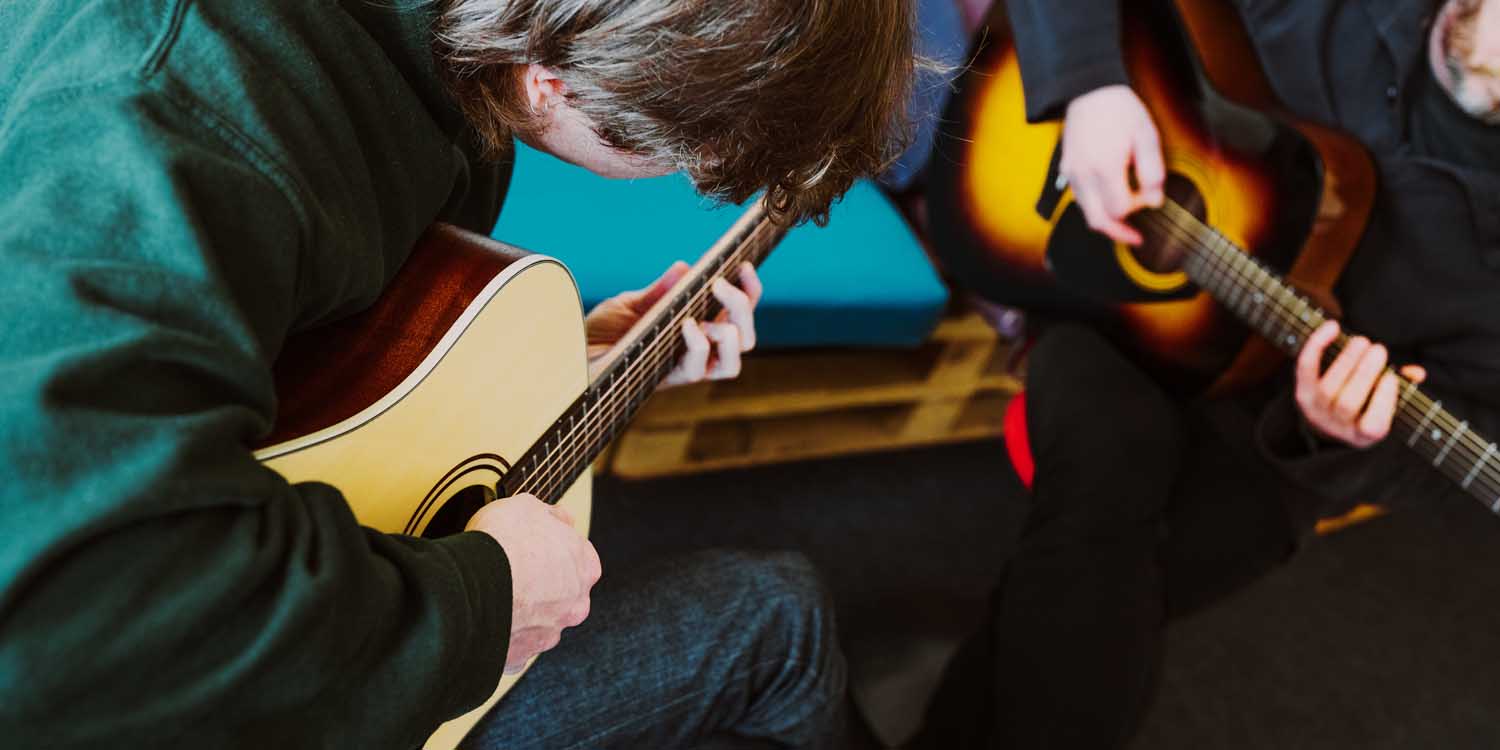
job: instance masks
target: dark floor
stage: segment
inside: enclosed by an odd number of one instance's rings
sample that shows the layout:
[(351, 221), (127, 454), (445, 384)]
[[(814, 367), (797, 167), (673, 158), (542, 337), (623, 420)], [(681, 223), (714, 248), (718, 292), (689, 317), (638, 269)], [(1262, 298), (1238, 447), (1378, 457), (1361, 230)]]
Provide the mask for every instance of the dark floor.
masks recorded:
[[(1500, 521), (1472, 502), (1372, 521), (1312, 545), (1288, 566), (1219, 608), (1172, 626), (1161, 695), (1135, 748), (1500, 748)], [(983, 598), (1011, 541), (1021, 508), (1005, 506), (992, 490), (1002, 446), (989, 442), (640, 483), (601, 479), (596, 494), (594, 537), (607, 572), (698, 547), (726, 545), (801, 549), (821, 568), (837, 602), (857, 694), (883, 736), (897, 740), (912, 728), (928, 691), (956, 641), (977, 623)]]

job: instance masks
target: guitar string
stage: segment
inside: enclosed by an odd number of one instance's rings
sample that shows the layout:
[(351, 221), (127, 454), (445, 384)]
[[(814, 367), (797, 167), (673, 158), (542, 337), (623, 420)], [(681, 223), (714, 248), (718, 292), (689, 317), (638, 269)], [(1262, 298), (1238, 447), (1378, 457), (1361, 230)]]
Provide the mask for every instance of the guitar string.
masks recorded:
[[(605, 434), (598, 429), (601, 418), (609, 416), (612, 422), (642, 402), (642, 386), (656, 371), (673, 353), (670, 344), (663, 346), (661, 342), (676, 342), (676, 338), (655, 341), (626, 364), (622, 377), (611, 374), (609, 390), (604, 392), (604, 398), (584, 405), (584, 416), (578, 422), (555, 435), (557, 446), (536, 457), (542, 472), (532, 476), (523, 476), (523, 485), (534, 488), (532, 493), (544, 498), (565, 488), (560, 486), (582, 470), (578, 462), (592, 452), (598, 437)], [(705, 268), (704, 279), (716, 277), (719, 271), (754, 251), (767, 223), (763, 219), (739, 241), (733, 251), (723, 256), (714, 268)], [(696, 309), (706, 302), (711, 291), (709, 282), (682, 296), (681, 308), (669, 319), (671, 324), (679, 325), (690, 314), (696, 316)], [(573, 435), (584, 431), (586, 439), (582, 443)]]
[[(559, 486), (583, 471), (579, 461), (591, 453), (605, 432), (599, 430), (601, 418), (607, 417), (606, 424), (615, 428), (620, 417), (645, 402), (643, 387), (653, 377), (660, 379), (659, 368), (676, 358), (680, 339), (664, 337), (651, 344), (627, 364), (621, 375), (611, 375), (610, 386), (601, 399), (584, 405), (584, 417), (573, 425), (543, 438), (555, 437), (558, 445), (537, 456), (536, 463), (543, 470), (535, 475), (523, 475), (521, 485), (540, 498), (567, 488)], [(770, 244), (765, 235), (776, 230), (769, 218), (762, 218), (742, 236), (732, 251), (722, 256), (715, 267), (706, 269), (705, 279), (716, 278), (725, 267), (734, 267), (767, 249)], [(712, 299), (711, 280), (684, 297), (681, 309), (670, 318), (668, 327), (677, 328), (689, 317), (697, 317)], [(581, 431), (585, 433), (585, 440), (581, 442), (574, 436)]]
[[(1205, 248), (1205, 257), (1201, 257), (1205, 264), (1210, 266), (1210, 273), (1215, 269), (1219, 269), (1221, 278), (1237, 277), (1241, 280), (1253, 284), (1253, 274), (1248, 274), (1236, 267), (1232, 262), (1226, 263), (1214, 256), (1212, 249)], [(1483, 484), (1495, 486), (1500, 489), (1500, 477), (1495, 476), (1496, 472), (1492, 467), (1483, 466), (1470, 481), (1470, 486), (1474, 485), (1474, 480), (1482, 479), (1486, 480)], [(1274, 295), (1270, 295), (1274, 307), (1279, 309), (1283, 314), (1280, 319), (1284, 321), (1292, 320), (1296, 326), (1296, 316), (1290, 307), (1284, 304)], [(1187, 239), (1198, 240), (1191, 233), (1196, 227), (1188, 226), (1184, 227), (1166, 217), (1162, 217), (1168, 220), (1168, 229), (1176, 234), (1179, 229), (1189, 233)], [(1479, 440), (1478, 436), (1466, 431), (1463, 436), (1467, 445), (1487, 449), (1489, 445)], [(1258, 270), (1262, 273), (1267, 273), (1256, 266), (1253, 260), (1243, 253), (1236, 250), (1229, 250), (1234, 253), (1233, 257), (1251, 266), (1252, 272)], [(1311, 306), (1289, 289), (1285, 290), (1310, 310), (1321, 317), (1321, 312)], [(1398, 415), (1406, 418), (1405, 422), (1407, 427), (1412, 427), (1416, 417), (1405, 412), (1398, 411)], [(1450, 416), (1440, 410), (1439, 416), (1447, 419), (1447, 425), (1453, 429), (1460, 429)], [(1418, 389), (1417, 391), (1415, 384), (1409, 384), (1404, 382), (1402, 387), (1411, 389), (1419, 397), (1425, 397)], [(1220, 233), (1215, 232), (1211, 236), (1232, 248), (1233, 246), (1226, 241)], [(1298, 331), (1304, 338), (1311, 329), (1297, 325)], [(1470, 463), (1474, 465), (1485, 459), (1470, 457)]]
[[(1308, 311), (1326, 320), (1326, 315), (1297, 294), (1246, 254), (1241, 251), (1215, 230), (1211, 235), (1221, 247), (1217, 254), (1212, 248), (1202, 248), (1211, 255), (1226, 255), (1234, 260), (1221, 261), (1202, 258), (1204, 262), (1222, 269), (1228, 267), (1230, 274), (1219, 274), (1220, 278), (1237, 277), (1243, 286), (1254, 287), (1268, 281), (1302, 304)], [(1462, 431), (1466, 446), (1476, 453), (1481, 449), (1488, 450), (1489, 443), (1483, 441), (1478, 434), (1467, 430), (1451, 413), (1440, 409), (1435, 416), (1444, 421), (1431, 423), (1451, 432)], [(1273, 307), (1281, 312), (1280, 321), (1291, 321), (1298, 334), (1304, 337), (1317, 326), (1300, 320), (1293, 309), (1281, 301), (1276, 293), (1268, 294)], [(1419, 408), (1436, 408), (1436, 404), (1413, 383), (1401, 376), (1404, 386), (1410, 389), (1406, 400), (1419, 400)], [(1173, 231), (1179, 229), (1187, 233), (1188, 239), (1201, 244), (1200, 239), (1193, 233), (1200, 228), (1192, 225), (1185, 226), (1169, 217), (1163, 217), (1171, 223), (1166, 228), (1181, 238), (1183, 234)], [(1233, 266), (1237, 260), (1239, 265), (1249, 266), (1252, 271), (1248, 274)], [(1337, 345), (1341, 348), (1349, 338), (1342, 333)], [(1416, 415), (1400, 411), (1397, 415), (1416, 420)], [(1174, 207), (1196, 224), (1200, 223), (1179, 207)], [(1263, 276), (1263, 280), (1254, 280), (1255, 272)], [(1283, 325), (1290, 333), (1293, 327)], [(1387, 368), (1388, 372), (1397, 373), (1393, 369)], [(1238, 303), (1226, 301), (1231, 306)]]
[[(1422, 436), (1417, 429), (1424, 430), (1435, 410), (1439, 417), (1447, 420), (1446, 433), (1450, 438), (1440, 449), (1441, 434), (1431, 442), (1421, 441), (1421, 453), (1429, 455), (1434, 461), (1434, 467), (1439, 467), (1465, 490), (1483, 502), (1493, 511), (1500, 512), (1500, 482), (1497, 478), (1495, 468), (1487, 462), (1492, 450), (1477, 434), (1467, 430), (1466, 425), (1453, 423), (1451, 415), (1441, 410), (1438, 404), (1430, 401), (1416, 386), (1403, 378), (1403, 401), (1416, 401), (1418, 408), (1424, 408), (1422, 420), (1418, 421), (1415, 413), (1402, 409), (1397, 411), (1397, 415), (1412, 437), (1407, 441), (1413, 449)], [(1280, 283), (1276, 278), (1247, 255), (1239, 251), (1219, 233), (1213, 232), (1221, 250), (1216, 254), (1212, 248), (1203, 248), (1209, 257), (1201, 257), (1211, 275), (1215, 273), (1214, 268), (1229, 268), (1229, 273), (1218, 273), (1219, 278), (1227, 280), (1232, 276), (1249, 278), (1234, 264), (1251, 266), (1252, 274), (1257, 272), (1268, 281)], [(1296, 324), (1298, 315), (1290, 314), (1291, 309), (1281, 303), (1280, 295), (1272, 293), (1273, 306), (1281, 309), (1283, 326), (1290, 332), (1294, 326), (1305, 336), (1309, 329)], [(1461, 466), (1447, 459), (1447, 455), (1460, 446), (1459, 456), (1465, 457), (1468, 471), (1460, 480)], [(1285, 293), (1321, 317), (1321, 313), (1283, 284), (1279, 286)], [(1197, 227), (1189, 226), (1184, 228), (1194, 242), (1199, 239), (1193, 232)], [(1217, 254), (1229, 254), (1230, 260), (1227, 264), (1216, 259)], [(1167, 226), (1168, 231), (1183, 227)], [(1196, 218), (1188, 215), (1194, 224), (1198, 224)], [(1225, 304), (1235, 304), (1227, 298)], [(1292, 326), (1284, 325), (1290, 319)]]
[[(651, 390), (669, 370), (668, 365), (677, 357), (681, 342), (677, 337), (657, 339), (633, 359), (619, 374), (612, 376), (602, 397), (588, 404), (584, 419), (573, 430), (587, 434), (587, 441), (573, 453), (592, 454), (596, 445), (611, 439), (623, 420), (649, 398)], [(761, 251), (771, 243), (765, 241), (766, 226), (762, 225), (747, 233), (734, 252), (725, 255), (707, 270), (706, 277), (717, 277), (725, 267), (732, 267)], [(681, 309), (672, 316), (666, 326), (670, 331), (679, 328), (682, 321), (706, 314), (712, 303), (711, 288), (704, 284), (681, 304)], [(552, 473), (563, 473), (562, 481), (567, 481), (571, 472), (565, 468), (559, 468)], [(609, 430), (601, 430), (601, 421)]]
[[(651, 396), (647, 388), (659, 382), (677, 356), (681, 341), (676, 338), (664, 338), (649, 347), (628, 364), (621, 377), (613, 377), (603, 398), (587, 405), (584, 418), (571, 432), (585, 432), (584, 440), (560, 440), (560, 444), (574, 444), (561, 461), (553, 461), (538, 477), (539, 487), (550, 493), (566, 489), (563, 485), (575, 478), (582, 469), (581, 460), (587, 459), (612, 438), (620, 423)], [(670, 320), (669, 329), (676, 330), (684, 320), (705, 314), (712, 301), (711, 290), (706, 285), (699, 288)], [(735, 252), (724, 256), (724, 260), (705, 276), (712, 277), (725, 267), (735, 265), (761, 249), (764, 233), (758, 226)], [(600, 421), (611, 429), (600, 430)]]
[[(1232, 274), (1243, 282), (1242, 286), (1256, 287), (1268, 281), (1302, 304), (1306, 311), (1326, 320), (1326, 314), (1308, 302), (1273, 274), (1269, 272), (1227, 240), (1222, 234), (1205, 227), (1178, 205), (1173, 204), (1169, 207), (1186, 217), (1193, 223), (1186, 225), (1169, 217), (1162, 217), (1171, 222), (1167, 230), (1182, 229), (1192, 241), (1200, 240), (1194, 233), (1206, 229), (1220, 246), (1218, 254), (1211, 248), (1205, 248), (1205, 252), (1216, 255), (1226, 255), (1233, 259), (1227, 262)], [(1482, 440), (1479, 435), (1471, 432), (1449, 412), (1442, 410), (1433, 416), (1445, 421), (1432, 423), (1446, 430), (1464, 430), (1463, 438), (1467, 445), (1477, 453), (1481, 449), (1487, 450), (1490, 444)], [(1292, 320), (1297, 327), (1297, 333), (1304, 337), (1318, 326), (1299, 319), (1293, 310), (1273, 293), (1268, 295), (1274, 307), (1283, 312), (1281, 320)], [(1392, 368), (1387, 368), (1388, 372), (1397, 373), (1405, 385), (1409, 385), (1413, 394), (1426, 404), (1423, 408), (1432, 408), (1435, 404), (1413, 383), (1406, 379)], [(1235, 260), (1251, 269), (1248, 274), (1233, 267)], [(1336, 344), (1340, 349), (1348, 342), (1348, 336), (1342, 333)], [(1253, 279), (1255, 272), (1261, 274), (1262, 280)], [(1216, 263), (1220, 267), (1226, 267), (1226, 263)], [(1284, 326), (1290, 332), (1293, 328)]]
[[(602, 434), (590, 429), (600, 416), (617, 417), (625, 411), (619, 408), (622, 404), (627, 409), (639, 406), (640, 394), (631, 388), (640, 384), (631, 380), (639, 380), (650, 374), (654, 367), (665, 364), (669, 356), (675, 356), (675, 345), (649, 349), (627, 366), (626, 388), (620, 388), (590, 408), (586, 407), (583, 427), (588, 439), (581, 448), (570, 452), (569, 461), (548, 463), (552, 467), (533, 477), (524, 477), (531, 483), (546, 480), (538, 488), (545, 488), (549, 494), (566, 488), (556, 486), (569, 480), (567, 474), (581, 473), (581, 469), (572, 464), (583, 455), (592, 452), (593, 445)], [(1164, 213), (1145, 216), (1159, 216), (1163, 221), (1158, 223), (1179, 239), (1187, 239), (1204, 251), (1198, 256), (1209, 268), (1210, 274), (1217, 268), (1220, 278), (1232, 280), (1237, 279), (1252, 287), (1260, 286), (1264, 280), (1254, 278), (1256, 270), (1273, 282), (1280, 282), (1246, 254), (1235, 249), (1229, 249), (1231, 260), (1220, 259), (1212, 248), (1207, 248), (1195, 234), (1209, 228), (1185, 225)], [(1477, 467), (1469, 481), (1471, 488), (1480, 478), (1490, 491), (1500, 490), (1500, 471), (1491, 466), (1479, 466), (1477, 462), (1485, 460), (1482, 456), (1487, 455), (1490, 444), (1483, 441), (1474, 433), (1455, 421), (1452, 415), (1432, 404), (1431, 408), (1436, 409), (1439, 420), (1446, 420), (1446, 424), (1440, 425), (1428, 418), (1421, 421), (1435, 424), (1451, 436), (1456, 431), (1462, 431), (1461, 438), (1450, 440), (1449, 452), (1461, 439), (1469, 449), (1471, 469)], [(1304, 339), (1316, 326), (1308, 327), (1291, 308), (1280, 300), (1276, 293), (1267, 294), (1273, 308), (1282, 313), (1278, 318), (1290, 333), (1293, 329)], [(750, 231), (737, 249), (726, 256), (713, 273), (729, 265), (747, 250), (751, 250), (766, 224), (763, 220)], [(706, 285), (698, 290), (672, 321), (678, 323), (703, 302), (707, 302)], [(1317, 316), (1326, 319), (1326, 315), (1287, 287), (1286, 292)], [(1414, 433), (1417, 417), (1398, 408), (1397, 413)], [(1415, 384), (1403, 379), (1402, 388), (1409, 388), (1418, 397), (1430, 402)], [(1210, 229), (1210, 237), (1230, 248), (1234, 247), (1222, 234)], [(1175, 204), (1168, 205), (1197, 222), (1196, 218)], [(1235, 267), (1234, 259), (1250, 267), (1250, 273)], [(539, 460), (552, 459), (557, 450), (547, 451)], [(1347, 340), (1347, 336), (1341, 336), (1340, 349)], [(571, 441), (563, 441), (559, 435), (559, 447)], [(641, 364), (647, 365), (643, 372)], [(1487, 453), (1479, 454), (1481, 448)]]
[[(1486, 462), (1492, 445), (1423, 393), (1418, 386), (1388, 367), (1387, 372), (1397, 374), (1406, 392), (1402, 401), (1413, 403), (1422, 411), (1422, 418), (1402, 407), (1395, 413), (1412, 435), (1427, 425), (1438, 427), (1449, 440), (1445, 450), (1434, 444), (1443, 438), (1430, 442), (1417, 437), (1416, 441), (1435, 452), (1463, 447), (1459, 455), (1466, 458), (1472, 476), (1465, 475), (1469, 485), (1462, 488), (1473, 493), (1477, 479), (1487, 493), (1482, 499), (1491, 504), (1500, 494), (1500, 468)], [(1206, 227), (1188, 212), (1175, 204), (1167, 205), (1193, 221), (1186, 225), (1164, 212), (1147, 214), (1177, 239), (1185, 239), (1202, 251), (1197, 257), (1224, 281), (1237, 281), (1253, 290), (1268, 279), (1317, 317), (1326, 319), (1326, 315), (1299, 295), (1216, 231)], [(1289, 332), (1294, 331), (1304, 339), (1317, 325), (1309, 325), (1274, 292), (1262, 295), (1270, 300), (1270, 306), (1281, 313), (1278, 318)], [(1205, 246), (1198, 234), (1206, 229), (1221, 246), (1219, 250)], [(1451, 465), (1445, 454), (1441, 466), (1458, 481), (1456, 470), (1446, 468)], [(1349, 338), (1342, 333), (1338, 342), (1340, 349)], [(1223, 303), (1230, 307), (1239, 304), (1226, 299)], [(1249, 266), (1248, 273), (1235, 265)], [(1220, 259), (1218, 255), (1229, 255), (1229, 260)], [(1257, 272), (1265, 278), (1254, 279)]]

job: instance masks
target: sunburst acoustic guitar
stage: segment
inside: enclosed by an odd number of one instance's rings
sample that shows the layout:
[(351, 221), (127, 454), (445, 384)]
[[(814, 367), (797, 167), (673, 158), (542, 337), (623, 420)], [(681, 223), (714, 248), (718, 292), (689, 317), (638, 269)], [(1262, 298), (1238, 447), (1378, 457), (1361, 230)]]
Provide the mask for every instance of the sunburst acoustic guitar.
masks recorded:
[[(1138, 213), (1131, 220), (1147, 240), (1140, 249), (1119, 245), (1089, 229), (1058, 177), (1060, 123), (1028, 124), (1015, 44), (1000, 10), (993, 14), (988, 35), (950, 108), (929, 191), (935, 252), (948, 273), (990, 300), (1026, 309), (1034, 318), (1079, 320), (1094, 324), (1161, 382), (1186, 395), (1223, 392), (1255, 383), (1276, 370), (1320, 324), (1339, 313), (1332, 289), (1364, 232), (1375, 191), (1375, 171), (1362, 145), (1346, 135), (1284, 115), (1232, 5), (1220, 0), (1144, 0), (1125, 4), (1123, 46), (1131, 82), (1157, 122), (1169, 174), (1164, 207)], [(1400, 440), (1492, 510), (1500, 514), (1500, 457), (1494, 444), (1403, 377), (1392, 440)], [(1335, 354), (1348, 339), (1343, 335), (1329, 349)]]
[[(590, 464), (653, 392), (681, 355), (680, 324), (685, 318), (713, 315), (718, 309), (708, 285), (746, 261), (759, 265), (784, 232), (756, 203), (590, 373), (579, 293), (571, 275), (559, 261), (519, 250), (449, 226), (432, 227), (376, 303), (360, 315), (290, 339), (274, 367), (280, 406), (274, 431), (255, 456), (292, 482), (320, 480), (340, 488), (363, 525), (390, 533), (435, 537), (461, 532), (469, 517), (483, 504), (523, 492), (568, 508), (583, 533), (588, 532), (591, 506)], [(483, 705), (438, 727), (424, 747), (433, 750), (452, 748), (519, 677), (506, 677)]]

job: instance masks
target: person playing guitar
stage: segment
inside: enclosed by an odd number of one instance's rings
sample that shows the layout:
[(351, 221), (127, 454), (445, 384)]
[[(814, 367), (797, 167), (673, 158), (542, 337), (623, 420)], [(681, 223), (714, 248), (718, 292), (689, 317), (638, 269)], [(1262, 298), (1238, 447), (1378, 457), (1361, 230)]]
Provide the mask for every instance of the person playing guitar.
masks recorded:
[[(1259, 3), (1195, 0), (1239, 14), (1276, 96), (1294, 117), (1350, 132), (1370, 151), (1380, 183), (1370, 226), (1335, 290), (1349, 326), (1362, 332), (1328, 362), (1324, 353), (1339, 331), (1333, 322), (1318, 328), (1278, 378), (1248, 393), (1181, 403), (1092, 330), (1069, 324), (1048, 328), (1032, 349), (1022, 420), (1035, 473), (1012, 488), (1030, 505), (1028, 520), (996, 592), (988, 625), (959, 655), (914, 747), (1119, 747), (1129, 741), (1149, 703), (1165, 620), (1220, 599), (1288, 558), (1318, 520), (1360, 503), (1427, 504), (1459, 489), (1389, 439), (1399, 383), (1386, 362), (1407, 363), (1399, 372), (1436, 393), (1479, 433), (1500, 433), (1500, 184), (1500, 0)], [(1143, 241), (1132, 213), (1162, 205), (1167, 177), (1157, 125), (1133, 87), (1122, 53), (1123, 22), (1136, 5), (1114, 1), (1009, 0), (1008, 7), (1030, 121), (1064, 117), (1059, 170), (1091, 228), (1123, 244)]]
[[(278, 411), (271, 367), (288, 336), (368, 308), (435, 220), (489, 233), (507, 188), (514, 138), (605, 176), (630, 178), (685, 170), (705, 195), (738, 203), (766, 190), (768, 211), (782, 224), (825, 219), (832, 201), (896, 153), (913, 68), (911, 0), (608, 0), (353, 0), (311, 3), (276, 0), (51, 0), (0, 5), (0, 217), (0, 372), (0, 465), (7, 480), (0, 494), (0, 733), (6, 748), (411, 748), (492, 693), (502, 674), (559, 645), (468, 737), (475, 748), (683, 747), (712, 742), (839, 747), (845, 673), (826, 602), (808, 564), (796, 556), (718, 551), (601, 583), (599, 558), (565, 513), (524, 495), (487, 505), (456, 535), (432, 540), (362, 529), (336, 486), (289, 482), (251, 457)], [(735, 377), (741, 352), (754, 347), (758, 278), (750, 268), (714, 288), (723, 316), (682, 325), (688, 351), (670, 381)], [(602, 353), (683, 275), (676, 266), (651, 287), (607, 301), (586, 320), (593, 353)], [(559, 215), (588, 221), (588, 205), (560, 205)]]

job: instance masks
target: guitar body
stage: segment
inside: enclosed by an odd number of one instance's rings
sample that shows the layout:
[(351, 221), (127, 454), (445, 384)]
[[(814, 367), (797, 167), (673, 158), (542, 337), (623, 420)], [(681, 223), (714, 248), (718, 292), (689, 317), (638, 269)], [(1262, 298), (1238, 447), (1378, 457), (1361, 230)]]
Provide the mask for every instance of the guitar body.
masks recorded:
[[(377, 303), (363, 314), (291, 339), (275, 365), (280, 406), (277, 428), (257, 457), (292, 482), (320, 481), (340, 488), (362, 524), (385, 532), (435, 537), (460, 532), (472, 512), (490, 499), (512, 465), (589, 386), (580, 296), (570, 273), (557, 261), (538, 255), (523, 255), (498, 243), (448, 227), (434, 227), (417, 248)], [(518, 678), (507, 677), (483, 706), (442, 726), (425, 747), (451, 749)], [(591, 480), (586, 471), (561, 497), (584, 534), (590, 526)]]
[[(946, 271), (989, 300), (1026, 309), (1035, 321), (1072, 320), (1095, 324), (1162, 383), (1186, 395), (1225, 390), (1251, 384), (1272, 372), (1282, 357), (1176, 269), (1162, 239), (1148, 233), (1143, 249), (1128, 248), (1090, 230), (1070, 194), (1054, 190), (1061, 122), (1028, 124), (1015, 45), (1001, 10), (995, 11), (985, 45), (959, 84), (932, 177), (930, 204), (935, 250)], [(1338, 310), (1331, 290), (1362, 235), (1374, 197), (1375, 172), (1362, 146), (1347, 136), (1282, 115), (1234, 9), (1219, 0), (1131, 2), (1124, 11), (1124, 52), (1133, 87), (1147, 105), (1159, 129), (1168, 170), (1168, 195), (1326, 308)]]

